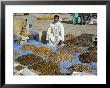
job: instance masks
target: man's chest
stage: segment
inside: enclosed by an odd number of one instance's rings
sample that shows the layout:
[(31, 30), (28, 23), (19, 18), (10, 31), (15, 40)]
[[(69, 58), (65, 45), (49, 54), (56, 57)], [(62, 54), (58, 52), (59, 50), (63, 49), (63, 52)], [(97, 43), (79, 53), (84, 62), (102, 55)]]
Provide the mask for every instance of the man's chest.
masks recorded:
[(60, 25), (54, 24), (51, 25), (51, 30), (54, 31), (58, 32), (61, 31)]

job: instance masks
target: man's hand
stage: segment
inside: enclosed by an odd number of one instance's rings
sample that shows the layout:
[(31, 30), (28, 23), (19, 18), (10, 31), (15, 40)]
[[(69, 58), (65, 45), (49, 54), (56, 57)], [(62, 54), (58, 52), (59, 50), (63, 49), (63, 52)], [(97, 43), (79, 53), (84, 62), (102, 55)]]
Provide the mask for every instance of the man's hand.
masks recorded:
[(64, 43), (63, 42), (61, 39), (58, 45), (58, 46)]
[(60, 40), (60, 44), (63, 44), (63, 42), (64, 41)]

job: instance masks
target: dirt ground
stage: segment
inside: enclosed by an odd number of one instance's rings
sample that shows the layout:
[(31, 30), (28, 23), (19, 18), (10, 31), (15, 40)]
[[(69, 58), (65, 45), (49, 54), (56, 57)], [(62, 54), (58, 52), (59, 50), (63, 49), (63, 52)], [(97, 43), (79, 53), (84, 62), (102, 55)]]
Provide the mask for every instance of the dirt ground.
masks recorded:
[[(32, 30), (39, 33), (39, 32), (46, 31), (47, 31), (49, 24), (53, 21), (51, 20), (37, 20), (37, 16), (41, 16), (45, 14), (32, 14), (28, 16), (14, 16), (14, 33), (15, 35), (20, 33), (21, 29), (21, 27), (20, 27), (22, 24), (21, 20), (25, 18), (28, 18), (28, 22), (32, 24)], [(70, 23), (66, 23), (62, 22), (64, 26), (64, 30), (65, 34), (72, 34), (76, 36), (80, 35), (84, 33), (97, 35), (97, 25), (74, 25)], [(68, 19), (66, 20), (71, 20), (71, 18), (72, 18), (70, 14), (58, 14), (60, 17), (61, 18), (67, 17)], [(51, 14), (53, 16), (54, 15), (56, 14)], [(46, 15), (50, 15), (50, 14), (46, 14)]]

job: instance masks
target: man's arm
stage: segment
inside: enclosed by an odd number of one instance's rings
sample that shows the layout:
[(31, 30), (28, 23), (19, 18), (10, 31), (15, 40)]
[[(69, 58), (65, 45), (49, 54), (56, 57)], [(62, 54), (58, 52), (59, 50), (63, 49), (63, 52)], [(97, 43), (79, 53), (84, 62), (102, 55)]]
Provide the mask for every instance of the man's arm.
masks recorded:
[(60, 27), (61, 27), (61, 40), (64, 41), (64, 27), (62, 23)]
[(48, 42), (49, 38), (49, 34), (51, 33), (51, 23), (48, 28), (47, 33), (46, 39)]

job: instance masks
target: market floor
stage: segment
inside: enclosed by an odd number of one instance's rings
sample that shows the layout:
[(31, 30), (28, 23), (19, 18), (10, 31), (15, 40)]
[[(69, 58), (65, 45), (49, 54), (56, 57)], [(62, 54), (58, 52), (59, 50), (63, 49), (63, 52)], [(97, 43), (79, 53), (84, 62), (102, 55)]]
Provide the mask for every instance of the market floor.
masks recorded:
[[(65, 34), (72, 34), (76, 36), (78, 36), (84, 33), (90, 34), (97, 35), (97, 25), (76, 25), (65, 23), (63, 23), (64, 27)], [(37, 21), (33, 23), (33, 30), (37, 32), (46, 31), (47, 31), (48, 27), (51, 22), (49, 21)]]
[[(74, 25), (68, 22), (62, 22), (64, 26), (64, 30), (65, 34), (72, 34), (76, 36), (78, 36), (85, 33), (90, 34), (97, 35), (97, 25)], [(41, 33), (43, 31), (47, 31), (48, 28), (50, 23), (52, 23), (52, 20), (38, 20), (37, 21), (36, 16), (31, 15), (29, 18), (29, 25), (31, 22), (32, 26), (32, 31), (36, 31), (34, 32)], [(14, 18), (14, 33), (15, 35), (20, 33), (21, 29), (20, 27), (17, 28), (18, 23), (15, 21), (19, 20), (23, 20), (21, 19), (24, 17), (16, 16)], [(69, 18), (71, 18), (70, 16)]]

